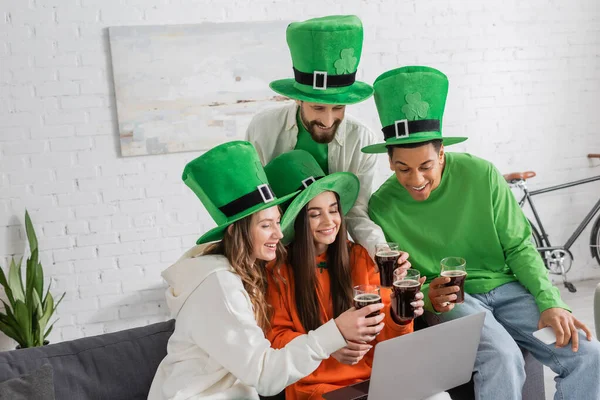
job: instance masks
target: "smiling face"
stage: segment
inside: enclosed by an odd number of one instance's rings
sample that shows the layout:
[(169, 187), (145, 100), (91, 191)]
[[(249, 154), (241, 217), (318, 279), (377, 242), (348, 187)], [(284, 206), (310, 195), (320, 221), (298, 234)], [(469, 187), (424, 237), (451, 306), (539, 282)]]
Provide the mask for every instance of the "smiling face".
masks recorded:
[(334, 193), (330, 191), (319, 194), (307, 204), (307, 216), (312, 234), (316, 250), (316, 254), (320, 254), (327, 250), (327, 247), (334, 242), (340, 229), (341, 219), (338, 202)]
[(406, 189), (414, 200), (421, 201), (428, 199), (432, 191), (436, 189), (440, 184), (444, 165), (444, 149), (442, 144), (439, 153), (431, 142), (418, 147), (410, 148), (395, 147), (390, 154), (390, 168), (395, 174), (399, 183)]
[(250, 234), (253, 251), (251, 257), (256, 260), (270, 261), (276, 259), (277, 244), (283, 236), (280, 227), (280, 213), (277, 205), (253, 214), (250, 229)]
[(321, 104), (305, 102), (298, 102), (300, 107), (300, 116), (304, 126), (310, 134), (313, 140), (318, 143), (330, 143), (334, 138), (338, 128), (344, 118), (345, 112), (345, 105), (337, 105)]

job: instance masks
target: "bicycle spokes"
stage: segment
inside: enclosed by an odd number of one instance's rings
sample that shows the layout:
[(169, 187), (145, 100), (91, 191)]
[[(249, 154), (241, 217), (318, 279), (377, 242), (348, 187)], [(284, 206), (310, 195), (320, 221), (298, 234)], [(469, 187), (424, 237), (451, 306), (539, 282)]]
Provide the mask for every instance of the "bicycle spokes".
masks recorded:
[(552, 274), (562, 275), (566, 281), (566, 274), (570, 271), (573, 261), (573, 257), (570, 251), (563, 249), (557, 249), (549, 251), (544, 251), (544, 258), (546, 262), (547, 267)]

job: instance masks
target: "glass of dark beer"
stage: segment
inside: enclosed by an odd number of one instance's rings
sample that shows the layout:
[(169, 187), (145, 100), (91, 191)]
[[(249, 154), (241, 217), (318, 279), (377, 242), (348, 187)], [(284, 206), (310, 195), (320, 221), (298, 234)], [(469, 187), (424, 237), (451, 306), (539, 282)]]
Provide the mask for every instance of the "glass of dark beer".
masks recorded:
[[(375, 285), (359, 285), (353, 287), (354, 302), (354, 306), (357, 310), (369, 305), (383, 302), (382, 301), (379, 286)], [(367, 314), (367, 318), (373, 317), (379, 314), (380, 312), (379, 310), (368, 315)]]
[(459, 257), (448, 257), (441, 260), (441, 277), (450, 277), (450, 282), (445, 285), (446, 287), (451, 286), (457, 286), (460, 288), (459, 292), (455, 293), (458, 298), (450, 303), (460, 304), (464, 302), (464, 282), (467, 275), (466, 268), (466, 259)]
[(393, 272), (397, 267), (397, 261), (400, 256), (399, 248), (397, 243), (389, 242), (387, 243), (381, 243), (376, 245), (376, 249), (375, 260), (378, 266), (380, 277), (380, 283), (382, 287), (392, 287), (394, 278)]
[(421, 285), (419, 281), (420, 277), (419, 271), (414, 269), (408, 269), (405, 276), (402, 276), (401, 270), (394, 271), (394, 280), (393, 285), (394, 297), (392, 301), (392, 308), (395, 314), (397, 320), (401, 323), (407, 323), (414, 319), (414, 308), (410, 303), (414, 302), (416, 294), (419, 292)]

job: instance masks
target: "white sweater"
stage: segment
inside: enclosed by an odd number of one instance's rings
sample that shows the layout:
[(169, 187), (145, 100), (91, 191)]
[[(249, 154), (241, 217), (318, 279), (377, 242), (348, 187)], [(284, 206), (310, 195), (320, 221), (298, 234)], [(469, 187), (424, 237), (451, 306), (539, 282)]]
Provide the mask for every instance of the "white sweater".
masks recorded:
[(238, 275), (234, 273), (225, 257), (217, 255), (199, 256), (199, 245), (184, 254), (182, 258), (162, 274), (169, 285), (166, 295), (171, 316), (176, 319), (175, 330), (168, 343), (166, 356), (159, 366), (150, 389), (148, 400), (219, 399), (258, 399), (258, 393), (267, 396), (277, 394), (287, 386), (310, 374), (332, 353), (345, 346), (345, 341), (333, 320), (306, 335), (298, 336), (283, 349), (273, 350), (256, 322), (250, 300)]

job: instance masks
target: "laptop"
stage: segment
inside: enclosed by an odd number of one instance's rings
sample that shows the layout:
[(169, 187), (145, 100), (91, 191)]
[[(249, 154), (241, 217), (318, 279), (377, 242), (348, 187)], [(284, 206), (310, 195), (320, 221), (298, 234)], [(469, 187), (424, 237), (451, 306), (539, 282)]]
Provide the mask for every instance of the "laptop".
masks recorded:
[(461, 385), (470, 381), (472, 374), (485, 316), (485, 312), (481, 312), (416, 331), (412, 333), (381, 342), (376, 344), (370, 381), (365, 381), (326, 393), (322, 396), (328, 400), (386, 400), (396, 398), (400, 395), (403, 400), (419, 400)]

